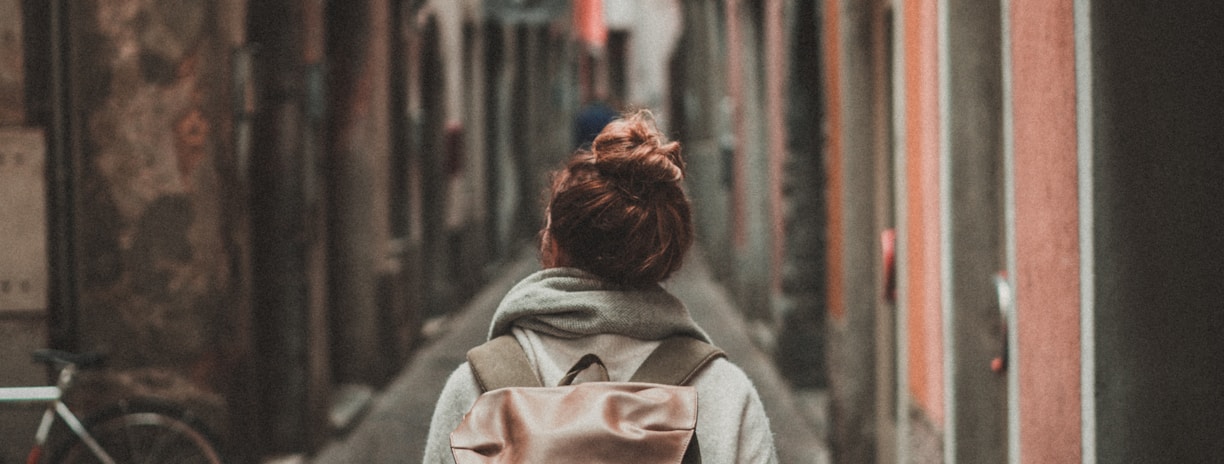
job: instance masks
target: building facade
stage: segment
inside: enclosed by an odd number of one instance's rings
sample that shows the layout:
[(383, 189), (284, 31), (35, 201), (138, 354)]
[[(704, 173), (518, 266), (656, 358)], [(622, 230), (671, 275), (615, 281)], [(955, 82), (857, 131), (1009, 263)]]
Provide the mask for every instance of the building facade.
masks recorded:
[[(1220, 6), (1204, 4), (1106, 4), (1092, 1), (982, 2), (937, 1), (865, 2), (834, 0), (822, 3), (829, 142), (830, 325), (854, 327), (841, 342), (876, 354), (872, 369), (830, 347), (833, 399), (854, 407), (834, 405), (834, 454), (857, 462), (1212, 462), (1224, 457), (1224, 448), (1208, 432), (1224, 413), (1219, 390), (1223, 323), (1219, 316), (1221, 249), (1219, 130), (1221, 115)], [(851, 369), (870, 379), (869, 390), (841, 387)]]
[[(4, 1), (0, 2), (0, 164), (3, 168), (2, 238), (5, 250), (0, 286), (0, 332), (4, 333), (3, 385), (40, 385), (50, 379), (26, 356), (40, 347), (106, 352), (107, 368), (91, 374), (69, 399), (83, 411), (127, 395), (159, 396), (192, 406), (223, 439), (235, 461), (253, 462), (275, 455), (309, 453), (351, 424), (373, 393), (401, 369), (433, 325), (461, 306), (502, 262), (529, 250), (540, 222), (537, 197), (546, 169), (570, 151), (568, 127), (578, 91), (570, 53), (569, 2), (393, 1), (225, 1), (176, 4), (142, 1)], [(3, 411), (4, 436), (20, 437), (33, 430), (39, 411)], [(3, 461), (23, 459), (26, 442), (6, 439)]]

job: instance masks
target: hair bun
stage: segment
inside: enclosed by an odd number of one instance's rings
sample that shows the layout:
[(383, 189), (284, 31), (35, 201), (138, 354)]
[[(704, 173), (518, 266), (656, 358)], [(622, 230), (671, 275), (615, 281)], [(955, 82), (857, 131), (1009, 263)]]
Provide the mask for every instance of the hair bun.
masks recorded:
[(554, 173), (547, 210), (548, 220), (542, 239), (544, 265), (550, 267), (563, 265), (590, 271), (602, 279), (622, 285), (643, 286), (660, 283), (680, 267), (694, 237), (690, 202), (681, 183), (685, 167), (680, 154), (680, 143), (667, 141), (657, 128), (649, 112), (638, 110), (608, 124), (594, 140), (590, 149), (576, 151), (564, 168)]
[(679, 142), (669, 141), (658, 130), (650, 111), (640, 110), (608, 124), (592, 143), (592, 151), (594, 166), (608, 180), (639, 193), (652, 184), (674, 184), (683, 180), (685, 166), (680, 154)]

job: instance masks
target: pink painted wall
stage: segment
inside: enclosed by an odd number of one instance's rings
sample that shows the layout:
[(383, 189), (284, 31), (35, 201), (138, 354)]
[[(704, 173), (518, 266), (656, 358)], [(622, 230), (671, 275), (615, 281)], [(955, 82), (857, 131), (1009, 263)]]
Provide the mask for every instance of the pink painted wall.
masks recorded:
[(1038, 0), (1013, 4), (1010, 12), (1012, 37), (1015, 159), (1016, 268), (1019, 369), (1020, 446), (1023, 463), (1081, 462), (1080, 367), (1080, 313), (1075, 61), (1073, 3), (1069, 0)]
[(940, 257), (939, 132), (938, 8), (936, 0), (919, 0), (906, 3), (904, 10), (905, 98), (906, 156), (906, 248), (902, 263), (908, 274), (908, 292), (902, 296), (907, 304), (907, 316), (909, 388), (917, 404), (938, 427), (944, 420)]

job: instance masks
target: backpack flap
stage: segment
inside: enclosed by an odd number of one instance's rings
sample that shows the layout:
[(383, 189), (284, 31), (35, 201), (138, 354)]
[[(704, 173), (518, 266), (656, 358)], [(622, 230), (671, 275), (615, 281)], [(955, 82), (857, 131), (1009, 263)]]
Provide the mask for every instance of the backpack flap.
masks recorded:
[(620, 382), (590, 382), (571, 386), (549, 387), (516, 387), (494, 390), (480, 396), (461, 424), (451, 435), (452, 451), (457, 464), (583, 462), (594, 463), (675, 464), (680, 462), (694, 434), (697, 417), (697, 394), (693, 387)]
[[(673, 337), (664, 341), (645, 361), (629, 382), (607, 382), (607, 370), (596, 355), (588, 355), (579, 360), (557, 387), (543, 387), (522, 348), (512, 336), (504, 335), (472, 349), (467, 357), (475, 377), (483, 392), (450, 437), (453, 456), (458, 464), (495, 463), (550, 463), (559, 462), (661, 464), (694, 464), (702, 462), (695, 432), (697, 420), (697, 391), (688, 384), (709, 362), (726, 355), (716, 347), (689, 337)], [(597, 369), (601, 381), (571, 384), (578, 375), (592, 367)]]

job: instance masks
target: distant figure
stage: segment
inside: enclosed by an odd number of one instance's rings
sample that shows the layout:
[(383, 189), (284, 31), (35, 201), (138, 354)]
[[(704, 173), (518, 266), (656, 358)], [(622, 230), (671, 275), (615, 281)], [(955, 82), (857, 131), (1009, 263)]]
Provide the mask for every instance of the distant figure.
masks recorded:
[(610, 105), (601, 100), (590, 101), (580, 109), (576, 117), (574, 130), (575, 140), (574, 146), (579, 149), (589, 149), (594, 140), (607, 124), (616, 119), (619, 115)]
[[(587, 149), (578, 149), (563, 168), (553, 174), (541, 238), (541, 270), (525, 278), (508, 292), (492, 317), (488, 339), (508, 336), (530, 356), (526, 360), (542, 385), (557, 385), (573, 365), (588, 354), (599, 356), (611, 381), (624, 383), (664, 340), (682, 336), (710, 343), (706, 332), (693, 320), (687, 307), (659, 284), (680, 268), (694, 239), (690, 201), (681, 185), (686, 173), (679, 143), (665, 139), (648, 111), (638, 111), (604, 125), (601, 118), (606, 110), (594, 109), (580, 120), (603, 128)], [(756, 389), (740, 367), (723, 357), (712, 360), (686, 382), (697, 391), (696, 440), (703, 463), (778, 463), (770, 423)], [(424, 455), (424, 463), (454, 463), (449, 439), (483, 390), (467, 362), (452, 372), (437, 402)]]

